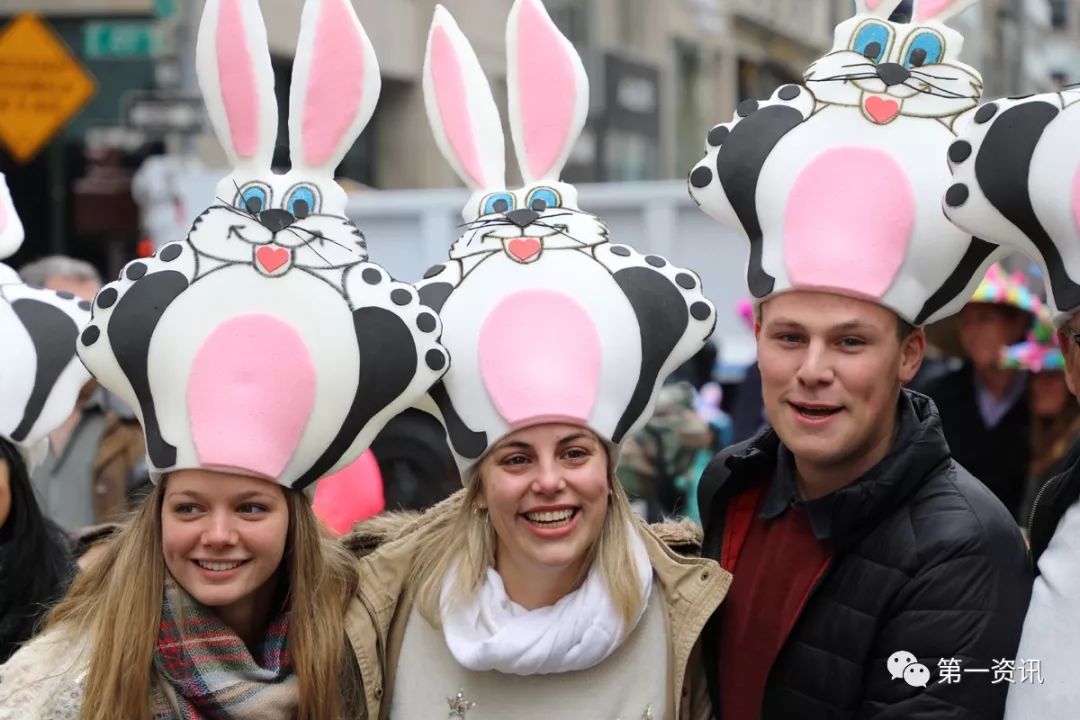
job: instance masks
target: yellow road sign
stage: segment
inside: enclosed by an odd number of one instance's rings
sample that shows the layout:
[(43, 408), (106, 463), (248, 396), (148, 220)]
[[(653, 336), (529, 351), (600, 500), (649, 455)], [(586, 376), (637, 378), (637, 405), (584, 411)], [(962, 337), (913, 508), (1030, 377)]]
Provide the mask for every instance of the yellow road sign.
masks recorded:
[(24, 13), (13, 20), (0, 34), (0, 139), (18, 162), (26, 164), (51, 140), (90, 99), (96, 92), (95, 82), (58, 36), (42, 20), (32, 13)]

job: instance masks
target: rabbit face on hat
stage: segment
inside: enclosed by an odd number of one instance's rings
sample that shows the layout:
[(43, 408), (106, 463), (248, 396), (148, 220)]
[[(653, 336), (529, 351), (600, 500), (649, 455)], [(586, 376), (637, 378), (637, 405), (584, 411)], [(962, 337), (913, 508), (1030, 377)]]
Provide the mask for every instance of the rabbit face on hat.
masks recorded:
[(560, 173), (587, 119), (589, 82), (577, 52), (552, 21), (540, 0), (515, 0), (507, 24), (509, 123), (525, 186), (506, 187), (503, 127), (488, 82), (467, 39), (444, 7), (436, 8), (429, 35), (424, 72), (425, 102), (437, 145), (472, 193), (463, 213), (465, 230), (450, 250), (450, 262), (431, 268), (418, 286), (424, 302), (440, 312), (444, 325), (443, 341), (455, 362), (447, 377), (433, 388), (428, 409), (443, 420), (462, 475), (508, 432), (528, 425), (554, 421), (586, 425), (612, 446), (649, 418), (662, 379), (703, 345), (715, 323), (715, 311), (702, 294), (698, 277), (656, 256), (643, 256), (625, 246), (611, 244), (603, 222), (578, 208), (576, 188), (560, 180)]
[[(90, 317), (90, 304), (66, 292), (56, 292), (26, 285), (8, 265), (0, 262), (0, 337), (4, 343), (0, 356), (0, 437), (14, 444), (31, 471), (44, 459), (48, 449), (48, 435), (58, 428), (71, 416), (82, 389), (91, 378), (75, 354), (79, 329)], [(18, 251), (24, 237), (23, 227), (13, 204), (4, 176), (0, 173), (0, 261)]]
[(368, 261), (363, 235), (345, 215), (345, 192), (333, 179), (334, 169), (372, 115), (380, 90), (378, 65), (369, 40), (348, 0), (307, 0), (304, 7), (290, 98), (291, 171), (276, 176), (269, 167), (277, 134), (277, 111), (269, 51), (258, 3), (251, 0), (208, 0), (200, 27), (197, 54), (199, 78), (213, 127), (235, 169), (218, 187), (218, 203), (197, 217), (186, 241), (165, 245), (154, 258), (132, 262), (96, 297), (94, 317), (79, 341), (79, 354), (98, 379), (136, 410), (145, 431), (152, 478), (182, 468), (209, 468), (251, 474), (299, 489), (347, 465), (360, 454), (385, 422), (421, 396), (448, 367), (448, 356), (438, 343), (440, 325), (437, 316), (422, 306), (413, 286), (394, 282), (384, 269)]
[[(511, 190), (506, 182), (502, 123), (487, 81), (471, 46), (450, 14), (440, 5), (436, 9), (429, 36), (424, 75), (424, 89), (429, 118), (438, 146), (459, 176), (473, 192), (462, 212), (466, 230), (449, 252), (452, 259), (462, 261), (466, 272), (498, 253), (521, 264), (536, 262), (547, 251), (589, 248), (607, 241), (608, 230), (597, 217), (579, 210), (576, 187), (560, 181), (560, 173), (586, 121), (589, 101), (589, 84), (579, 57), (570, 42), (556, 30), (541, 3), (519, 2), (513, 5), (507, 27), (509, 120), (517, 159), (525, 186)], [(524, 43), (521, 33), (529, 34), (531, 45)]]
[(978, 72), (958, 59), (963, 45), (963, 35), (943, 24), (977, 0), (958, 0), (950, 3), (937, 0), (922, 0), (915, 3), (912, 21), (907, 23), (889, 22), (889, 17), (897, 2), (886, 0), (877, 2), (859, 1), (856, 15), (837, 26), (831, 51), (808, 68), (803, 76), (819, 103), (859, 108), (867, 119), (878, 124), (887, 124), (901, 117), (936, 118), (950, 125), (958, 116), (976, 106), (982, 90), (982, 80)]
[(214, 129), (235, 170), (217, 185), (218, 205), (210, 208), (193, 226), (189, 239), (196, 250), (214, 260), (249, 263), (260, 273), (277, 277), (297, 267), (323, 275), (340, 286), (341, 270), (366, 258), (366, 244), (360, 231), (345, 217), (346, 193), (334, 180), (334, 171), (373, 114), (381, 89), (381, 78), (375, 53), (351, 6), (338, 0), (310, 0), (305, 4), (291, 86), (289, 133), (292, 168), (281, 176), (270, 171), (278, 132), (277, 103), (262, 19), (256, 2), (237, 3), (232, 0), (218, 3), (202, 16), (197, 54), (200, 83)]
[(913, 23), (894, 23), (888, 19), (901, 0), (856, 0), (856, 16), (838, 26), (832, 51), (807, 68), (804, 85), (783, 85), (769, 100), (740, 102), (734, 121), (714, 127), (707, 135), (706, 156), (689, 174), (690, 194), (703, 210), (726, 225), (742, 230), (751, 242), (746, 283), (759, 303), (775, 293), (799, 289), (833, 292), (879, 303), (914, 325), (922, 325), (959, 311), (985, 269), (998, 257), (996, 246), (961, 231), (941, 214), (939, 198), (950, 183), (943, 156), (977, 103), (983, 85), (977, 72), (957, 60), (963, 37), (943, 24), (975, 0), (914, 0)]

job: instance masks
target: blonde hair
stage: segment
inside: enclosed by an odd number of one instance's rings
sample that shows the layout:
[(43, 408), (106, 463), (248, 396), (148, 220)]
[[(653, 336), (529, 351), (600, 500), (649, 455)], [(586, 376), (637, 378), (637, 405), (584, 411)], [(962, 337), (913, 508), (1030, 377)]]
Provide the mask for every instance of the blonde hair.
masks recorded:
[[(151, 716), (151, 695), (155, 681), (154, 656), (159, 629), (166, 568), (163, 555), (161, 514), (165, 485), (161, 482), (134, 513), (100, 560), (76, 578), (69, 595), (49, 614), (48, 628), (63, 626), (67, 631), (90, 638), (90, 655), (80, 720), (148, 720)], [(288, 642), (299, 690), (298, 719), (342, 718), (362, 701), (360, 682), (346, 642), (344, 619), (347, 606), (359, 584), (354, 559), (324, 531), (303, 492), (284, 490), (290, 521), (282, 567), (288, 574), (290, 620)]]
[[(450, 598), (470, 597), (482, 583), (487, 570), (495, 565), (497, 542), (496, 532), (484, 513), (477, 510), (483, 483), (478, 462), (465, 476), (466, 491), (463, 501), (455, 512), (448, 513), (424, 529), (424, 538), (415, 556), (408, 585), (415, 589), (415, 600), (418, 611), (433, 627), (441, 627), (441, 596), (444, 577), (456, 566), (457, 572), (456, 582), (450, 591)], [(609, 499), (607, 513), (598, 538), (589, 551), (584, 574), (597, 562), (612, 596), (614, 606), (628, 626), (634, 620), (643, 602), (630, 545), (629, 533), (636, 532), (634, 515), (624, 490), (616, 478), (609, 453), (608, 470)]]

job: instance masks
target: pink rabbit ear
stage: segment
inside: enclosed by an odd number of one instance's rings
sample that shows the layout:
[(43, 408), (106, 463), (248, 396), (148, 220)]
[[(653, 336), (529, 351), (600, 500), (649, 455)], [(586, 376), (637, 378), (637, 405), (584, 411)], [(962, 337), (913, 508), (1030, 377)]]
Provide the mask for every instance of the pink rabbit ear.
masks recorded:
[(306, 0), (304, 7), (290, 93), (290, 147), (294, 167), (324, 171), (331, 175), (372, 117), (381, 91), (381, 76), (374, 49), (349, 0)]
[(870, 15), (884, 19), (888, 19), (895, 10), (901, 4), (902, 0), (855, 0), (856, 12), (857, 15)]
[(24, 238), (24, 228), (14, 207), (4, 174), (0, 174), (0, 260), (11, 256), (19, 249)]
[(278, 118), (273, 76), (264, 22), (256, 0), (207, 0), (199, 30), (196, 59), (200, 86), (215, 133), (233, 164), (250, 168), (269, 168), (277, 136)]
[(505, 144), (500, 117), (486, 77), (474, 51), (450, 13), (437, 4), (429, 32), (423, 75), (424, 98), (429, 121), (440, 151), (462, 180), (472, 189), (491, 189), (505, 186)]
[(557, 179), (586, 121), (589, 104), (589, 84), (581, 59), (571, 43), (557, 28), (540, 0), (516, 0), (509, 17), (507, 31), (509, 114), (516, 153), (526, 184)]
[(913, 21), (919, 23), (934, 21), (943, 23), (959, 14), (979, 0), (914, 0), (914, 6)]

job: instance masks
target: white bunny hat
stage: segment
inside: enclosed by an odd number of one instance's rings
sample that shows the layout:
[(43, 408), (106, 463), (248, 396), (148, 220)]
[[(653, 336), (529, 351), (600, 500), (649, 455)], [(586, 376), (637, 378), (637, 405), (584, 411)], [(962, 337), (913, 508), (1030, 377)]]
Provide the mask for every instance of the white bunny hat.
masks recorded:
[(221, 469), (265, 478), (298, 489), (344, 467), (361, 454), (385, 423), (427, 391), (449, 365), (439, 341), (439, 318), (421, 305), (413, 286), (394, 282), (384, 269), (368, 261), (364, 236), (345, 215), (345, 192), (334, 180), (334, 170), (372, 115), (380, 92), (379, 68), (369, 40), (348, 0), (307, 0), (304, 6), (290, 98), (291, 171), (276, 176), (270, 166), (277, 134), (277, 106), (266, 34), (258, 4), (252, 0), (207, 0), (200, 28), (197, 55), (200, 83), (214, 129), (235, 169), (218, 187), (218, 203), (199, 215), (185, 241), (164, 246), (154, 258), (132, 262), (95, 299), (94, 317), (79, 341), (79, 354), (100, 382), (137, 410), (145, 432), (152, 477), (183, 468)]
[[(14, 444), (31, 470), (44, 459), (48, 448), (48, 435), (62, 425), (72, 413), (82, 388), (91, 378), (76, 356), (76, 340), (80, 327), (89, 319), (90, 304), (66, 292), (56, 292), (23, 284), (16, 273), (6, 264), (0, 263), (0, 380), (0, 437)], [(4, 176), (0, 173), (0, 261), (15, 253), (23, 241), (24, 231), (12, 201)]]
[(425, 408), (442, 419), (462, 476), (503, 436), (522, 427), (556, 420), (589, 427), (613, 449), (651, 416), (659, 387), (668, 374), (703, 346), (715, 324), (715, 310), (702, 294), (698, 277), (656, 256), (642, 256), (627, 246), (610, 244), (603, 222), (578, 208), (576, 189), (559, 176), (584, 125), (589, 105), (588, 79), (576, 50), (554, 25), (540, 0), (515, 0), (507, 23), (509, 122), (525, 187), (507, 189), (502, 125), (488, 82), (467, 39), (444, 7), (437, 6), (429, 34), (424, 73), (424, 92), (429, 119), (441, 152), (473, 193), (464, 211), (465, 231), (451, 249), (449, 262), (430, 269), (418, 286), (423, 302), (441, 313), (444, 342), (454, 362), (446, 377), (433, 388)]
[(1041, 266), (1058, 326), (1080, 310), (1080, 144), (1076, 140), (1080, 131), (1080, 89), (1075, 88), (1023, 98), (1001, 99), (983, 105), (948, 152), (955, 183), (944, 196), (945, 213), (957, 224), (977, 236), (1021, 252)]
[(751, 242), (746, 282), (758, 303), (780, 292), (798, 289), (832, 292), (878, 302), (915, 326), (955, 313), (967, 300), (987, 267), (1000, 255), (995, 246), (958, 229), (940, 211), (940, 198), (950, 182), (944, 154), (975, 109), (983, 88), (979, 73), (958, 59), (964, 38), (944, 24), (977, 0), (915, 0), (910, 24), (889, 21), (900, 0), (855, 0), (856, 15), (837, 26), (833, 49), (806, 69), (804, 85), (784, 85), (766, 102), (747, 100), (739, 105), (734, 121), (714, 127), (708, 134), (705, 158), (689, 173), (690, 193), (703, 210), (722, 223), (743, 232)]

